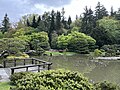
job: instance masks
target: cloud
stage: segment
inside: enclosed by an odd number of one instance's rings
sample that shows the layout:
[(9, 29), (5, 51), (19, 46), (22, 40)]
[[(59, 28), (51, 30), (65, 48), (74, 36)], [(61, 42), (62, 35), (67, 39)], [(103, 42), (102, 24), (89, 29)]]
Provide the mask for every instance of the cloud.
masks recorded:
[(43, 4), (47, 6), (55, 7), (59, 7), (70, 3), (71, 0), (29, 0), (32, 2), (30, 3), (39, 4)]
[[(53, 8), (56, 12), (57, 10), (61, 11), (61, 10), (64, 6), (65, 12), (65, 16), (68, 17), (70, 15), (73, 20), (74, 20), (76, 15), (78, 15), (79, 16), (82, 12), (83, 14), (85, 6), (88, 6), (88, 8), (92, 7), (92, 11), (93, 9), (94, 11), (96, 4), (97, 6), (98, 0), (0, 0), (0, 20), (2, 20), (6, 12), (7, 14), (8, 12), (8, 15), (11, 21), (14, 22), (18, 21), (21, 17), (22, 16), (26, 14), (35, 13), (42, 14), (46, 11), (51, 11)], [(99, 0), (101, 3), (102, 4), (106, 7), (109, 12), (112, 5), (114, 9), (117, 10), (119, 8), (120, 2), (119, 0)]]

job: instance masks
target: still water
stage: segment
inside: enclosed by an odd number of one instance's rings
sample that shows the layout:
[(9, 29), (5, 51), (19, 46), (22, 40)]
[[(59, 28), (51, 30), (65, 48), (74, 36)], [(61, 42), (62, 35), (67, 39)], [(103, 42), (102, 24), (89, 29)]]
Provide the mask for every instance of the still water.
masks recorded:
[(46, 60), (53, 63), (52, 68), (53, 69), (64, 69), (73, 71), (77, 71), (83, 74), (84, 74), (84, 76), (88, 77), (90, 81), (95, 82), (104, 81), (106, 80), (120, 85), (120, 61), (118, 60), (94, 60), (85, 55), (76, 55), (72, 56), (54, 56), (50, 57), (48, 56), (40, 57), (41, 59)]

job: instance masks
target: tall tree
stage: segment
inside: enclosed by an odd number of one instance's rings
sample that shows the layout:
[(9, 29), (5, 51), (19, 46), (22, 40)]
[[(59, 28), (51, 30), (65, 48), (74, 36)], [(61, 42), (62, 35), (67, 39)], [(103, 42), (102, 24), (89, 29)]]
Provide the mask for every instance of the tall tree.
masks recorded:
[(55, 22), (56, 26), (56, 31), (59, 36), (61, 33), (61, 26), (62, 28), (61, 23), (61, 14), (58, 10), (57, 12), (56, 17), (56, 24)]
[(49, 42), (51, 48), (52, 35), (53, 31), (55, 31), (55, 16), (54, 18), (55, 14), (53, 9), (51, 12), (51, 19), (50, 28), (48, 32)]
[(99, 1), (95, 9), (95, 14), (96, 20), (102, 19), (104, 16), (108, 16), (108, 12), (104, 6), (105, 5), (101, 5)]
[(91, 35), (92, 32), (94, 28), (96, 23), (95, 24), (95, 19), (93, 15), (93, 12), (90, 7), (90, 9), (87, 8), (87, 5), (85, 8), (85, 13), (84, 11), (82, 21), (81, 30), (80, 31), (86, 34)]
[(114, 13), (113, 7), (111, 7), (110, 16), (114, 17), (116, 13), (115, 11)]
[(37, 27), (38, 25), (39, 24), (41, 20), (41, 16), (39, 16), (36, 23), (37, 23)]
[(70, 26), (72, 22), (71, 17), (69, 16), (68, 20), (67, 24), (68, 22), (68, 27), (70, 30)]
[(30, 25), (34, 28), (38, 27), (37, 26), (36, 20), (35, 16), (33, 16), (32, 25)]
[(27, 25), (28, 27), (31, 26), (29, 20), (27, 18)]
[(2, 27), (3, 25), (2, 29), (2, 33), (4, 33), (8, 31), (10, 27), (10, 24), (9, 19), (6, 13), (4, 19), (2, 22)]

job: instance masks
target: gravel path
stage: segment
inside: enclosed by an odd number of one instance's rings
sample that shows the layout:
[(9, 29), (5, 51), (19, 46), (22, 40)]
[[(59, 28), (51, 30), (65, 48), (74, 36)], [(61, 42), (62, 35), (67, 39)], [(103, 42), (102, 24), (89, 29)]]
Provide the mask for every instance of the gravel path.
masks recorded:
[(7, 68), (0, 68), (0, 82), (9, 81), (11, 80), (9, 80), (10, 72), (9, 74), (10, 70)]

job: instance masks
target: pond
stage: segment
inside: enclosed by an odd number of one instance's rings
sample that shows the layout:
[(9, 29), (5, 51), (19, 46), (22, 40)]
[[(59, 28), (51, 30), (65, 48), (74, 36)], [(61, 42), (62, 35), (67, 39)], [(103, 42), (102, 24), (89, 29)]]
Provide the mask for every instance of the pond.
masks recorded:
[(91, 80), (89, 81), (95, 82), (104, 81), (106, 80), (111, 82), (116, 83), (120, 85), (120, 61), (118, 60), (93, 60), (86, 55), (76, 55), (72, 56), (54, 56), (50, 57), (48, 56), (38, 57), (41, 59), (49, 61), (53, 63), (52, 68), (53, 69), (64, 69), (73, 71), (77, 71), (84, 74), (84, 76), (88, 77)]

